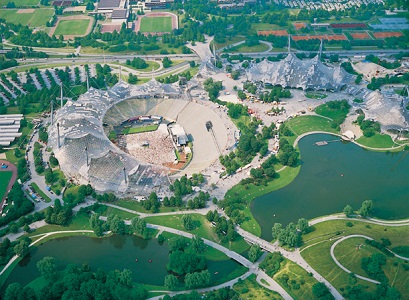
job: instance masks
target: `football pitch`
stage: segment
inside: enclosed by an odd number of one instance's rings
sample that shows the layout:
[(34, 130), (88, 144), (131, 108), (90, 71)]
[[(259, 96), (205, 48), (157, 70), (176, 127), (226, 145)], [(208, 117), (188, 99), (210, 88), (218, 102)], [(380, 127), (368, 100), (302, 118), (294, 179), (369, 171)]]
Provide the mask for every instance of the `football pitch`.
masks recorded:
[(2, 18), (9, 22), (16, 24), (20, 24), (24, 26), (27, 25), (30, 27), (36, 27), (45, 26), (46, 22), (50, 20), (54, 13), (54, 9), (46, 9), (40, 8), (42, 9), (36, 9), (31, 13), (18, 13), (19, 9), (14, 9), (0, 10), (0, 18)]
[(54, 33), (54, 35), (58, 36), (61, 35), (85, 35), (90, 21), (89, 19), (78, 19), (76, 20), (60, 20)]
[(171, 17), (165, 16), (167, 17), (145, 17), (141, 18), (140, 32), (171, 32), (172, 30), (172, 17)]

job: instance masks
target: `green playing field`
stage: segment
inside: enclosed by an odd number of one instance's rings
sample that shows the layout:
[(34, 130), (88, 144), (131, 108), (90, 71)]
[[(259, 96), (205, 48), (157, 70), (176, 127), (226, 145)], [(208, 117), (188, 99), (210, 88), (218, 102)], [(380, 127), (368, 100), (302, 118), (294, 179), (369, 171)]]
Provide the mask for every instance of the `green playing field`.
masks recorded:
[(143, 17), (141, 20), (140, 31), (143, 32), (171, 32), (172, 30), (172, 18), (170, 17)]
[(83, 35), (86, 33), (90, 20), (88, 19), (82, 19), (78, 20), (60, 20), (54, 33), (54, 35), (58, 36), (61, 35)]

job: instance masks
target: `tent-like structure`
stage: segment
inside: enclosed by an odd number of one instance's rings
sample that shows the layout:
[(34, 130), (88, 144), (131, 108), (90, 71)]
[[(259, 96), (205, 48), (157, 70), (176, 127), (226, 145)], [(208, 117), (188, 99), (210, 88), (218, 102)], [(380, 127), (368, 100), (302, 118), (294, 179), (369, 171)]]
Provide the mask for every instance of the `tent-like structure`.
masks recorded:
[(409, 112), (406, 108), (407, 98), (401, 96), (397, 94), (392, 91), (381, 91), (383, 92), (377, 90), (367, 94), (364, 98), (364, 103), (365, 103), (363, 111), (364, 111), (366, 119), (371, 119), (377, 121), (381, 124), (383, 130), (395, 129), (396, 130), (409, 130)]
[(324, 64), (320, 61), (319, 55), (311, 59), (300, 60), (294, 53), (289, 53), (285, 59), (277, 62), (272, 62), (265, 60), (252, 66), (246, 71), (248, 80), (254, 82), (259, 82), (268, 83), (272, 85), (281, 85), (282, 87), (318, 90), (338, 91), (355, 80), (355, 76), (348, 73), (339, 66), (335, 67), (331, 67)]
[(54, 155), (59, 161), (61, 169), (70, 177), (75, 179), (82, 184), (90, 183), (99, 192), (112, 192), (124, 195), (133, 194), (147, 195), (157, 187), (170, 185), (167, 177), (168, 169), (164, 167), (146, 163), (126, 153), (110, 142), (104, 131), (103, 124), (104, 117), (109, 109), (119, 104), (123, 101), (132, 99), (132, 105), (129, 109), (129, 115), (123, 116), (124, 111), (118, 113), (119, 122), (132, 116), (136, 113), (145, 114), (154, 104), (147, 105), (147, 102), (157, 103), (162, 98), (178, 98), (182, 96), (181, 92), (177, 85), (162, 84), (153, 79), (143, 85), (133, 86), (120, 82), (110, 89), (106, 91), (91, 88), (88, 92), (80, 96), (77, 101), (69, 101), (56, 113), (53, 124), (49, 127), (49, 146), (53, 148)]

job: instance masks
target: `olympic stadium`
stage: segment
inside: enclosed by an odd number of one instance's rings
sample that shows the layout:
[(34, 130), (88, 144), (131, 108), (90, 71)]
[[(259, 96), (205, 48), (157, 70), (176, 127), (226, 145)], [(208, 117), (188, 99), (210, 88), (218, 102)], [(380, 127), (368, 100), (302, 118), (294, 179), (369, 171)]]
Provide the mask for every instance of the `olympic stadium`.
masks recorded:
[[(76, 101), (69, 101), (56, 113), (49, 130), (49, 144), (60, 164), (62, 171), (71, 179), (81, 184), (89, 183), (99, 192), (113, 192), (119, 196), (136, 195), (148, 195), (151, 191), (167, 194), (170, 181), (169, 176), (180, 176), (201, 172), (214, 162), (220, 154), (220, 149), (225, 149), (228, 145), (227, 129), (219, 115), (210, 107), (190, 100), (177, 84), (162, 84), (153, 79), (145, 84), (135, 86), (120, 82), (108, 90), (99, 90), (91, 88)], [(143, 120), (161, 120), (158, 129), (140, 138), (137, 133), (127, 136), (126, 142), (133, 145), (139, 151), (134, 151), (123, 145), (124, 140), (114, 144), (107, 136), (110, 130), (130, 121), (140, 122)], [(173, 168), (174, 152), (161, 144), (152, 144), (171, 142), (176, 149), (183, 147), (193, 153), (190, 162), (181, 169)], [(210, 133), (206, 125), (209, 120), (213, 126)], [(133, 142), (132, 136), (138, 137), (137, 142)], [(142, 142), (143, 146), (135, 145)]]

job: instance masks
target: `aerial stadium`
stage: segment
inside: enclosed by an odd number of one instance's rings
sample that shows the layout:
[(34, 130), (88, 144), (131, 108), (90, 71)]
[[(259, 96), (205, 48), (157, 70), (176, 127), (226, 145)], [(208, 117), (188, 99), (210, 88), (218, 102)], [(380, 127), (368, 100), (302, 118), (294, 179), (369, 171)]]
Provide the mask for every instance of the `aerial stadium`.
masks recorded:
[[(163, 194), (167, 194), (171, 176), (189, 175), (203, 171), (219, 157), (220, 151), (228, 146), (227, 130), (221, 118), (209, 107), (189, 100), (177, 84), (163, 84), (153, 79), (147, 83), (135, 86), (120, 82), (107, 91), (92, 88), (76, 101), (68, 101), (56, 114), (49, 129), (49, 144), (60, 164), (61, 169), (69, 178), (80, 184), (90, 183), (98, 192), (113, 192), (122, 196), (139, 194), (146, 195), (153, 191)], [(205, 125), (210, 121), (213, 125), (211, 133)], [(181, 159), (184, 163), (180, 164)]]

